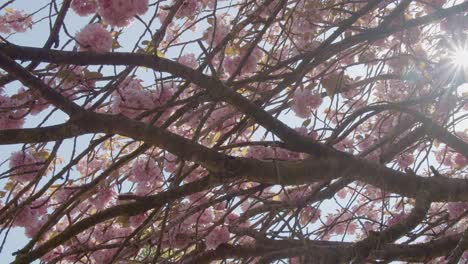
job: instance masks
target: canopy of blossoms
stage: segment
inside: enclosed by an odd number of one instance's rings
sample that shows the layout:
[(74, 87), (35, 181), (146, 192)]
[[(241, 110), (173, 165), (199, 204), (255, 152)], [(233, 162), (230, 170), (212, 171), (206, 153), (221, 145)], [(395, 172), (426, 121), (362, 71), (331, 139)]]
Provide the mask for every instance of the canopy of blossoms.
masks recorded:
[[(467, 263), (468, 255), (468, 2), (455, 0), (229, 0), (11, 0), (0, 3), (0, 237), (0, 254), (19, 263), (158, 263), (388, 263), (394, 261), (426, 263)], [(12, 244), (22, 244), (11, 253), (4, 249)], [(19, 229), (25, 238), (10, 235)]]

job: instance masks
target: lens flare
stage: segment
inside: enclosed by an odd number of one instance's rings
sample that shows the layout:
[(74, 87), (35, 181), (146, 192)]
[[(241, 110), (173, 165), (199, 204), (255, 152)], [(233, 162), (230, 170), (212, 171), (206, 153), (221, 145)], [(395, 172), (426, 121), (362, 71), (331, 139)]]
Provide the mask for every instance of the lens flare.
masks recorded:
[(455, 49), (451, 57), (451, 59), (454, 65), (458, 67), (461, 67), (468, 68), (468, 47), (461, 47)]

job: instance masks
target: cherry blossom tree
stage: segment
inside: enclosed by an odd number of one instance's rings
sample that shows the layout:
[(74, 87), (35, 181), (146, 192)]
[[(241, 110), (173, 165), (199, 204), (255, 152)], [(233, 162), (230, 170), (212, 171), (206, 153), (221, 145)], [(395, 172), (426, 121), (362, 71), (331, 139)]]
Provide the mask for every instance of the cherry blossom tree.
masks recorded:
[(393, 261), (454, 264), (468, 262), (468, 55), (468, 2), (453, 0), (218, 0), (11, 0), (0, 3), (0, 200), (0, 252), (16, 239), (11, 230), (24, 231), (24, 245), (13, 253), (14, 263), (179, 263), (386, 263)]

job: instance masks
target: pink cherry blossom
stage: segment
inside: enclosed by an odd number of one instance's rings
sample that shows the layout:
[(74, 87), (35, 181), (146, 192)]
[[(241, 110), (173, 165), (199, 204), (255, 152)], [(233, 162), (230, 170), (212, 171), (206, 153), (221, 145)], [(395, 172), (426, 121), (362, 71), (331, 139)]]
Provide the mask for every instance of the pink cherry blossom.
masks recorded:
[(41, 256), (41, 260), (47, 263), (52, 262), (52, 260), (53, 260), (58, 257), (63, 253), (64, 249), (64, 247), (60, 245), (60, 246), (57, 247), (50, 251), (42, 257)]
[(164, 183), (160, 180), (150, 180), (152, 181), (138, 182), (136, 185), (135, 191), (134, 191), (136, 195), (138, 195), (142, 196), (154, 193), (157, 191), (159, 191), (163, 184)]
[(458, 153), (453, 156), (453, 163), (455, 167), (461, 169), (468, 165), (468, 158), (459, 153)]
[(48, 214), (47, 216), (48, 199), (45, 197), (36, 200), (32, 203), (30, 205), (26, 206), (19, 211), (14, 221), (14, 226), (19, 226), (25, 228), (25, 235), (30, 238), (34, 236), (44, 224), (47, 220)]
[(450, 216), (452, 218), (457, 218), (467, 210), (468, 210), (468, 203), (466, 202), (451, 202), (447, 204), (447, 208)]
[(180, 18), (185, 17), (190, 17), (195, 15), (199, 6), (199, 1), (197, 0), (184, 0), (176, 15), (176, 17)]
[(114, 93), (113, 100), (112, 109), (115, 114), (120, 113), (130, 117), (134, 117), (138, 115), (142, 110), (148, 110), (154, 107), (155, 103), (153, 99), (153, 96), (150, 91), (143, 89), (141, 84), (141, 80), (130, 78), (125, 79), (119, 87), (119, 92)]
[(0, 129), (14, 129), (21, 128), (24, 122), (24, 118), (27, 112), (26, 109), (20, 107), (20, 102), (17, 100), (7, 96), (0, 95)]
[(129, 180), (138, 183), (138, 182), (155, 181), (160, 181), (162, 176), (162, 172), (161, 170), (156, 163), (153, 158), (146, 159), (142, 158), (144, 159), (139, 159), (134, 162), (132, 170), (132, 174), (129, 178)]
[(412, 154), (410, 153), (404, 153), (400, 155), (397, 160), (399, 167), (404, 169), (405, 168), (409, 166), (414, 163), (414, 158)]
[(301, 224), (304, 225), (315, 222), (319, 219), (321, 212), (321, 210), (310, 206), (308, 206), (301, 210), (299, 219)]
[(291, 109), (294, 111), (297, 116), (303, 118), (307, 118), (311, 115), (313, 110), (318, 108), (322, 104), (322, 99), (320, 95), (311, 91), (313, 90), (307, 89), (297, 89), (294, 93), (293, 97), (293, 101)]
[(213, 249), (220, 245), (221, 244), (226, 243), (228, 242), (230, 238), (230, 234), (227, 228), (225, 227), (217, 227), (209, 233), (206, 237), (205, 239), (205, 243), (208, 249)]
[(24, 227), (31, 226), (35, 225), (41, 215), (39, 211), (35, 209), (33, 209), (29, 206), (24, 207), (26, 208), (21, 209), (21, 210), (17, 215), (15, 219), (14, 224), (16, 226)]
[(194, 54), (193, 53), (189, 53), (181, 56), (178, 60), (178, 62), (184, 65), (193, 69), (195, 69), (198, 67), (198, 63), (196, 58)]
[(173, 248), (183, 248), (187, 246), (192, 241), (190, 229), (187, 225), (180, 225), (170, 229), (164, 237), (163, 245), (166, 247)]
[(408, 216), (404, 213), (406, 212), (401, 212), (403, 213), (395, 214), (389, 219), (387, 224), (390, 226), (392, 226), (400, 222)]
[(294, 257), (289, 259), (289, 264), (301, 264), (300, 258), (298, 257)]
[(80, 31), (76, 35), (76, 40), (79, 47), (81, 51), (93, 51), (97, 53), (103, 53), (107, 52), (111, 50), (113, 41), (111, 33), (107, 31), (99, 24), (90, 24), (86, 26)]
[(146, 220), (147, 216), (144, 214), (138, 214), (140, 215), (131, 216), (129, 219), (129, 225), (134, 228), (136, 228), (140, 226)]
[(92, 258), (94, 259), (95, 263), (109, 263), (109, 262), (117, 251), (117, 249), (101, 249), (103, 250), (94, 251), (96, 252), (92, 253)]
[(84, 158), (80, 160), (76, 168), (80, 173), (81, 175), (86, 176), (90, 174), (94, 173), (100, 170), (105, 164), (105, 162), (103, 160), (96, 158), (93, 159), (88, 161), (88, 158)]
[[(17, 105), (21, 105), (29, 108), (31, 116), (32, 115), (36, 115), (38, 114), (49, 107), (49, 103), (46, 99), (39, 95), (35, 94), (29, 90), (23, 89), (25, 88), (20, 88), (18, 92), (16, 102)], [(27, 112), (23, 109), (19, 109), (15, 112)]]
[(233, 212), (229, 213), (226, 217), (226, 223), (230, 225), (236, 225), (234, 224), (238, 221), (239, 215), (236, 213)]
[(229, 32), (230, 31), (230, 27), (226, 20), (221, 17), (217, 17), (216, 22), (216, 26), (213, 25), (214, 21), (214, 20), (210, 27), (208, 27), (204, 33), (204, 37), (205, 41), (209, 44), (213, 43), (214, 46), (218, 45), (226, 36)]
[(153, 95), (153, 99), (155, 103), (157, 106), (161, 106), (165, 104), (173, 96), (174, 92), (174, 88), (173, 84), (165, 84), (161, 87), (158, 87)]
[(38, 175), (38, 171), (42, 168), (44, 161), (43, 159), (34, 157), (31, 152), (27, 151), (19, 151), (14, 153), (10, 156), (10, 160), (9, 164), (15, 179), (21, 182), (27, 182), (32, 180)]
[[(251, 53), (245, 62), (242, 66), (241, 71), (240, 70), (241, 75), (247, 74), (255, 72), (258, 63), (262, 56), (262, 53), (260, 49), (256, 48), (251, 52)], [(233, 75), (239, 66), (240, 66), (245, 54), (245, 52), (244, 52), (239, 55), (233, 57), (229, 57), (224, 60), (224, 68), (229, 75)]]
[(26, 226), (25, 227), (25, 233), (26, 237), (30, 238), (34, 237), (41, 228), (47, 221), (47, 220), (45, 217), (34, 222), (32, 222)]
[(262, 146), (250, 146), (247, 154), (246, 157), (252, 157), (258, 159), (273, 159), (275, 156), (274, 150), (271, 148), (266, 147)]
[(77, 190), (72, 188), (67, 188), (67, 186), (64, 186), (55, 192), (53, 197), (56, 203), (59, 204), (64, 202)]
[(98, 12), (106, 22), (113, 26), (122, 27), (127, 26), (133, 18), (137, 15), (143, 15), (148, 9), (148, 0), (97, 0), (98, 4)]
[(110, 189), (101, 189), (92, 200), (92, 204), (97, 208), (95, 209), (101, 210), (109, 207), (115, 202), (117, 197), (117, 193), (114, 190)]
[(0, 33), (22, 32), (24, 32), (32, 27), (32, 20), (31, 16), (27, 15), (21, 11), (13, 10), (12, 10), (1, 16), (0, 17)]
[(79, 15), (81, 16), (85, 16), (96, 13), (97, 9), (97, 4), (96, 0), (73, 0), (71, 4), (71, 8)]

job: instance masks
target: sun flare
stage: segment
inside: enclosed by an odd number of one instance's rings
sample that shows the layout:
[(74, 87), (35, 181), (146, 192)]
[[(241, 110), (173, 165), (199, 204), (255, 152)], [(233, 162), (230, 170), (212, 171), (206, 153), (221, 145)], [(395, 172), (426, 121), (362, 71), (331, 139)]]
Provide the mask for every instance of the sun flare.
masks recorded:
[(466, 47), (462, 47), (455, 49), (452, 56), (451, 57), (452, 61), (456, 66), (461, 67), (468, 67), (468, 47), (464, 46)]

